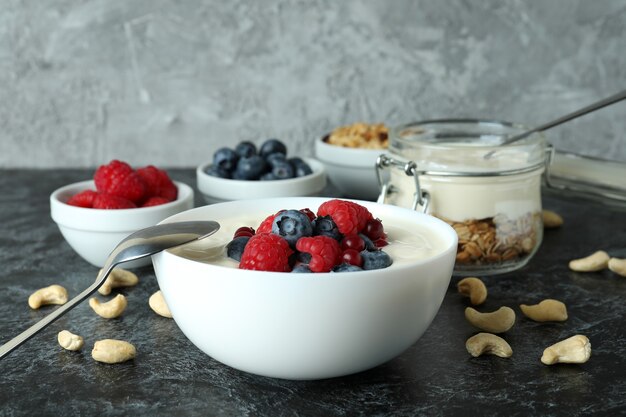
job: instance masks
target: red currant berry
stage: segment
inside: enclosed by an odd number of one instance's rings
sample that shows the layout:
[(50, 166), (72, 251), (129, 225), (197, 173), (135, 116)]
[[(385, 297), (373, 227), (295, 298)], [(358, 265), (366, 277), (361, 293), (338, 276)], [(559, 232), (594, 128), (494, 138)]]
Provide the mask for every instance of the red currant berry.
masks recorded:
[(361, 267), (362, 265), (362, 258), (359, 252), (353, 249), (345, 249), (342, 255), (342, 261), (349, 264)]
[(300, 212), (307, 215), (310, 221), (313, 221), (316, 217), (315, 213), (313, 213), (309, 208), (299, 209)]
[(368, 221), (365, 227), (364, 233), (368, 237), (373, 241), (375, 241), (384, 236), (384, 229), (382, 223), (379, 219), (373, 219)]
[(377, 239), (374, 243), (376, 247), (380, 248), (385, 246), (388, 245), (388, 244), (387, 240), (383, 237), (384, 238)]
[(255, 230), (253, 228), (249, 227), (241, 227), (236, 230), (234, 234), (234, 238), (241, 237), (250, 237), (254, 235), (255, 234)]
[(341, 240), (341, 248), (344, 250), (353, 249), (359, 252), (365, 249), (365, 243), (363, 239), (357, 235), (348, 235)]

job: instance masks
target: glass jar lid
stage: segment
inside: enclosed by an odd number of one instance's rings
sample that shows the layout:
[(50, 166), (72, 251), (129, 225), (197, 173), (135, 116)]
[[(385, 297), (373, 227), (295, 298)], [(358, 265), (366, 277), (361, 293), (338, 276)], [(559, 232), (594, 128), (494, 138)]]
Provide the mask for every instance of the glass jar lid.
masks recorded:
[(472, 119), (438, 119), (416, 122), (390, 129), (389, 151), (417, 164), (418, 170), (427, 172), (432, 175), (460, 175), (477, 176), (517, 174), (531, 171), (545, 167), (547, 143), (543, 134), (536, 133), (514, 143), (500, 146), (505, 139), (528, 130), (524, 126), (507, 122)]

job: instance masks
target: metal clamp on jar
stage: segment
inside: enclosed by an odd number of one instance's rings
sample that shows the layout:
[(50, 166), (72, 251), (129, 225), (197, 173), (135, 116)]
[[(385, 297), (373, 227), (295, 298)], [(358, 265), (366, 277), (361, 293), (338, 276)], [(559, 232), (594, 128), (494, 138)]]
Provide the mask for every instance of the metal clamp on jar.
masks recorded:
[[(379, 202), (422, 210), (445, 221), (455, 229), (459, 238), (455, 269), (455, 275), (487, 275), (507, 272), (520, 268), (530, 260), (541, 244), (543, 233), (541, 195), (541, 178), (552, 152), (542, 134), (534, 134), (510, 145), (499, 146), (502, 139), (525, 130), (520, 126), (503, 122), (456, 119), (426, 121), (397, 127), (390, 132), (389, 154), (381, 155), (377, 163), (377, 173), (381, 189)], [(383, 180), (384, 169), (389, 169), (388, 181)]]

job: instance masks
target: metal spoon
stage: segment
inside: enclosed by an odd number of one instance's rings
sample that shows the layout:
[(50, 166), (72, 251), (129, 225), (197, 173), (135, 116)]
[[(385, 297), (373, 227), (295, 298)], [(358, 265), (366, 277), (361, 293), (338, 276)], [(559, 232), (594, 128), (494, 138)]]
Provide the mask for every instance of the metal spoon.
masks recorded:
[[(525, 138), (534, 133), (541, 132), (589, 113), (595, 111), (619, 101), (626, 99), (626, 89), (618, 93), (573, 112), (552, 121), (543, 124), (539, 126), (508, 138), (500, 143), (498, 146), (504, 146), (515, 142)], [(496, 152), (495, 150), (487, 153), (484, 157), (484, 159), (488, 159)]]
[(116, 265), (149, 256), (165, 250), (209, 236), (219, 230), (220, 226), (216, 221), (190, 221), (162, 224), (140, 230), (130, 235), (119, 243), (109, 256), (93, 284), (77, 296), (29, 328), (0, 347), (0, 359), (15, 349), (98, 290)]

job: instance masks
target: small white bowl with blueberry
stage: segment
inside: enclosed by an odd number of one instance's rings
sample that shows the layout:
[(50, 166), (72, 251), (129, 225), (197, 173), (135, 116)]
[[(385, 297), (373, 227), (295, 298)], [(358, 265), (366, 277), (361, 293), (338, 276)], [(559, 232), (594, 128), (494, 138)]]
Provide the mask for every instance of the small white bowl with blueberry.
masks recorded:
[(314, 159), (289, 156), (286, 145), (278, 139), (268, 139), (258, 147), (251, 141), (242, 141), (233, 148), (223, 147), (214, 152), (212, 160), (196, 168), (197, 186), (208, 204), (226, 201), (261, 198), (300, 196), (314, 196), (319, 195), (326, 185), (326, 172), (323, 164)]

